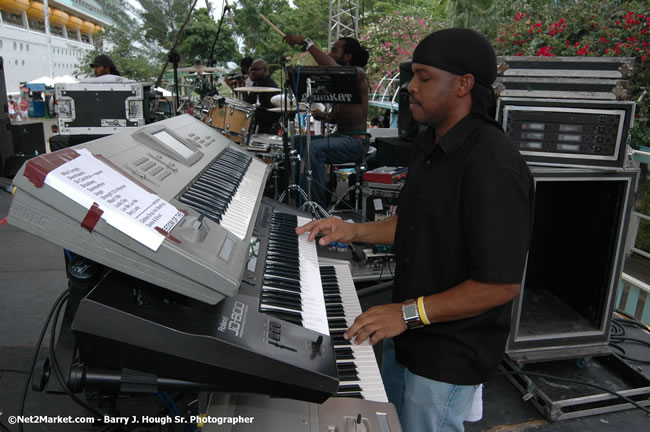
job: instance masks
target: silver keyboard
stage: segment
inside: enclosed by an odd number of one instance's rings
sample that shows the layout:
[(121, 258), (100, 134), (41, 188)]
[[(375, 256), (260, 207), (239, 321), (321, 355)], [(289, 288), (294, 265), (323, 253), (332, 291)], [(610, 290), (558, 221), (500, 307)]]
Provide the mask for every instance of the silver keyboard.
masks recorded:
[[(65, 149), (34, 158), (27, 162), (13, 180), (17, 188), (8, 217), (9, 223), (83, 256), (135, 277), (207, 303), (214, 304), (237, 293), (248, 257), (250, 237), (270, 167), (243, 150), (212, 128), (189, 115), (183, 115)], [(79, 148), (85, 148), (145, 188), (167, 201), (186, 214), (172, 230), (157, 251), (152, 250), (100, 219), (91, 232), (80, 226), (89, 210), (46, 184), (38, 184), (26, 177), (25, 172), (46, 175), (49, 170), (71, 158)], [(200, 181), (205, 187), (194, 186)]]

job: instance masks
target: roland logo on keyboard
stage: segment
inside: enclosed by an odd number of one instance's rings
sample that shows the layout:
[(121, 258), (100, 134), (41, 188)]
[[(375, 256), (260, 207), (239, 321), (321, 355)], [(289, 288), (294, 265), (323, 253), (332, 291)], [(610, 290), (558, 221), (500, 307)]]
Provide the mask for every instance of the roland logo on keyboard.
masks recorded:
[(242, 302), (235, 301), (231, 312), (229, 316), (225, 314), (221, 316), (221, 321), (217, 331), (236, 336), (240, 338), (243, 337), (247, 314), (248, 312), (248, 305)]

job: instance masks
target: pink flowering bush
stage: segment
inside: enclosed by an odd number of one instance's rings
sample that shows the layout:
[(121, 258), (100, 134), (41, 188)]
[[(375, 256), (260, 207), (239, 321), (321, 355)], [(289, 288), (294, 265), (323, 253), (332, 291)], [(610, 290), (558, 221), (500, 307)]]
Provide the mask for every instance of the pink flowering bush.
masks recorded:
[(380, 81), (385, 76), (390, 76), (398, 72), (400, 63), (412, 58), (413, 51), (420, 40), (433, 31), (440, 28), (429, 16), (418, 17), (407, 15), (402, 15), (398, 10), (364, 28), (360, 37), (361, 42), (371, 53), (366, 71), (371, 85), (371, 92), (381, 92)]
[(496, 36), (492, 41), (499, 55), (576, 56), (626, 56), (637, 57), (642, 64), (648, 61), (648, 49), (650, 21), (650, 8), (645, 2), (624, 2), (608, 0), (597, 2), (593, 1), (567, 2), (561, 6), (550, 5), (545, 9), (530, 11), (517, 11), (509, 22), (505, 22), (500, 25)]

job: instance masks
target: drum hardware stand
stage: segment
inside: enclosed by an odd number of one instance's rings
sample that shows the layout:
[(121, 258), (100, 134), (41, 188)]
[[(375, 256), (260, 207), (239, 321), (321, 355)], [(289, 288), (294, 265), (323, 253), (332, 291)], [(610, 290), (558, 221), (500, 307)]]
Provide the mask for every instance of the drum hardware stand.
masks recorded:
[(293, 120), (290, 120), (289, 109), (289, 95), (291, 91), (291, 100), (297, 99), (291, 90), (289, 82), (289, 77), (285, 69), (287, 65), (283, 65), (282, 71), (285, 72), (284, 87), (284, 91), (281, 106), (285, 107), (282, 113), (282, 125), (283, 159), (285, 171), (284, 178), (286, 187), (277, 200), (282, 203), (287, 196), (287, 203), (291, 205), (296, 205), (288, 192), (296, 190), (307, 202), (308, 198), (304, 190), (296, 183), (295, 176), (296, 162), (300, 163), (300, 155), (292, 156), (293, 150), (293, 139), (295, 135), (295, 124)]
[[(329, 212), (333, 214), (336, 210), (335, 211), (336, 207), (344, 201), (346, 197), (350, 196), (353, 191), (355, 193), (354, 204), (354, 209), (347, 203), (348, 207), (356, 213), (360, 213), (359, 202), (362, 198), (362, 174), (365, 169), (363, 166), (365, 164), (361, 163), (359, 164), (355, 164), (355, 181), (353, 185), (349, 186), (345, 193), (341, 197), (337, 199), (335, 203), (330, 207)], [(338, 210), (341, 211), (346, 211), (344, 210)]]
[[(312, 214), (315, 218), (326, 218), (330, 216), (328, 212), (324, 208), (314, 201), (311, 200), (311, 192), (312, 174), (310, 157), (311, 141), (311, 129), (310, 125), (311, 117), (311, 106), (312, 100), (311, 78), (307, 78), (306, 83), (306, 96), (307, 104), (305, 122), (306, 120), (306, 137), (305, 150), (303, 160), (305, 163), (305, 168), (307, 188), (306, 193), (299, 185), (293, 184), (288, 186), (286, 190), (297, 190), (306, 201), (300, 206), (300, 210), (307, 211)], [(280, 197), (280, 202), (282, 202), (283, 196)], [(296, 101), (298, 107), (299, 101)]]

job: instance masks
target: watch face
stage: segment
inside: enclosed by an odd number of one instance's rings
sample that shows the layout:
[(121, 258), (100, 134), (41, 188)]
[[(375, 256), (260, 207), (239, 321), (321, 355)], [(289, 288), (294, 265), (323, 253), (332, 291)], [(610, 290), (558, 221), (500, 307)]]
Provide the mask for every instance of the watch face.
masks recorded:
[(418, 328), (423, 326), (419, 314), (416, 303), (411, 302), (402, 305), (403, 317), (407, 328)]
[(419, 318), (417, 307), (415, 304), (407, 304), (403, 306), (403, 310), (404, 318), (407, 319)]

